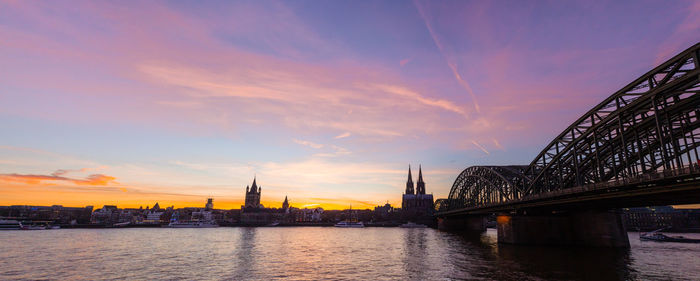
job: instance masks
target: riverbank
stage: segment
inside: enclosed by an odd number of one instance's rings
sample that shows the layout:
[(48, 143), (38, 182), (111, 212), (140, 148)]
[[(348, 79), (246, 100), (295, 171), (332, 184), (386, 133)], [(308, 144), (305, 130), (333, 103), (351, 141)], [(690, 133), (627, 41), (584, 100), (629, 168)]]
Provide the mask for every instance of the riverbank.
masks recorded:
[[(256, 224), (234, 223), (220, 223), (218, 227), (332, 227), (336, 224), (333, 222), (301, 222), (297, 223), (290, 223), (268, 224)], [(59, 225), (61, 228), (72, 229), (86, 228), (84, 229), (99, 228), (148, 228), (167, 227), (169, 224), (138, 224), (116, 225), (92, 224), (67, 224), (65, 225)], [(364, 227), (399, 227), (402, 223), (394, 222), (380, 222), (376, 223), (364, 223)]]

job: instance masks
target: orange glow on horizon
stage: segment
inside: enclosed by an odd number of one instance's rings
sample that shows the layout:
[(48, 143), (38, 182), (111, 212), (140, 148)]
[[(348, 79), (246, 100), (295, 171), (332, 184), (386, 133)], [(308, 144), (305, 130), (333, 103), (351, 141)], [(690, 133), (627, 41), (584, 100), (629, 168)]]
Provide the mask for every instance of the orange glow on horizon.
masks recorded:
[[(57, 197), (51, 196), (48, 198), (38, 198), (31, 200), (4, 200), (0, 201), (0, 206), (20, 205), (39, 206), (44, 206), (61, 205), (65, 207), (78, 207), (93, 206), (94, 209), (98, 209), (105, 205), (114, 205), (120, 208), (135, 208), (152, 206), (158, 203), (163, 209), (174, 205), (174, 208), (197, 207), (204, 208), (207, 197), (202, 197), (202, 200), (180, 200), (176, 201), (172, 200), (117, 200), (111, 201), (99, 200), (95, 201), (87, 200), (54, 199)], [(363, 205), (353, 204), (349, 201), (347, 204), (339, 203), (323, 203), (303, 204), (305, 203), (289, 204), (294, 208), (302, 209), (307, 208), (311, 209), (319, 207), (325, 210), (345, 210), (350, 208), (355, 209), (371, 209), (380, 204), (374, 205)], [(242, 201), (226, 201), (214, 199), (214, 209), (224, 209), (222, 210), (240, 209), (244, 202)], [(281, 202), (260, 202), (267, 208), (281, 208)], [(63, 193), (60, 198), (65, 198)], [(397, 207), (396, 205), (392, 204), (392, 206)]]
[[(157, 203), (164, 208), (172, 206), (176, 208), (191, 207), (204, 207), (208, 196), (200, 195), (157, 193), (150, 193), (135, 191), (135, 188), (120, 186), (87, 186), (75, 183), (69, 186), (46, 182), (42, 183), (9, 181), (5, 181), (0, 190), (3, 195), (0, 199), (0, 205), (30, 205), (43, 206), (60, 205), (74, 207), (92, 206), (97, 209), (105, 205), (115, 205), (120, 208), (135, 208), (152, 206)], [(351, 199), (289, 198), (290, 206), (296, 208), (314, 208), (319, 207), (325, 210), (363, 209), (372, 209), (376, 206), (385, 204), (385, 202), (360, 201)], [(233, 199), (222, 196), (213, 196), (215, 209), (240, 209), (244, 202), (243, 193), (238, 197)], [(284, 198), (277, 200), (264, 200), (260, 203), (269, 208), (281, 208)], [(395, 207), (400, 207), (394, 202), (389, 202)]]

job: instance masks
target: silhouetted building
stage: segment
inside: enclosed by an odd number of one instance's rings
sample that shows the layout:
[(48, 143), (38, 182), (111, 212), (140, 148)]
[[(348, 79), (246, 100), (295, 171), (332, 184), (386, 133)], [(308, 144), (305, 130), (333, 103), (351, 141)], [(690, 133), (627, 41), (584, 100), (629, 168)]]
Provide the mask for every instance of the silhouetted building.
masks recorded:
[(213, 198), (209, 198), (208, 197), (207, 202), (205, 206), (205, 210), (209, 211), (213, 210)]
[[(246, 187), (246, 192), (245, 205), (242, 206), (240, 218), (240, 222), (245, 225), (265, 225), (273, 223), (280, 223), (284, 221), (288, 209), (280, 208), (282, 209), (274, 208), (266, 208), (260, 203), (261, 197), (261, 187), (257, 187), (256, 179), (255, 177), (252, 186)], [(289, 203), (288, 202), (285, 197), (285, 202), (288, 207)]]
[(318, 208), (309, 209), (305, 208), (303, 209), (299, 209), (295, 211), (295, 221), (298, 222), (320, 222), (322, 218), (322, 215), (324, 211), (324, 209), (317, 207)]
[(105, 205), (100, 209), (95, 210), (92, 214), (91, 223), (95, 224), (99, 224), (110, 225), (121, 222), (120, 219), (120, 214), (121, 210), (116, 207), (118, 206), (110, 205)]
[(147, 210), (146, 214), (146, 218), (144, 222), (145, 223), (149, 223), (160, 224), (161, 222), (161, 217), (163, 213), (164, 213), (162, 209), (160, 208), (158, 203), (157, 203), (149, 210)]
[(419, 174), (416, 191), (414, 195), (414, 188), (410, 166), (409, 164), (408, 178), (406, 185), (405, 193), (402, 198), (402, 214), (405, 220), (423, 220), (432, 217), (434, 205), (433, 194), (426, 194), (425, 185), (422, 175), (422, 167), (419, 166)]
[(654, 207), (632, 208), (627, 208), (623, 209), (625, 222), (627, 229), (631, 231), (638, 230), (643, 231), (647, 231), (664, 228), (671, 231), (686, 232), (700, 232), (700, 209), (676, 209), (670, 206), (652, 206)]
[(254, 182), (253, 180), (252, 186), (247, 186), (246, 189), (245, 203), (242, 209), (248, 209), (252, 208), (255, 209), (264, 207), (260, 204), (261, 194), (261, 187), (258, 187), (256, 183), (256, 177), (254, 177)]
[(385, 205), (381, 206), (377, 206), (374, 208), (373, 215), (373, 221), (391, 221), (396, 220), (398, 219), (397, 214), (398, 214), (397, 209), (396, 209), (387, 202)]
[(394, 211), (394, 208), (387, 202), (385, 205), (381, 206), (377, 206), (374, 208), (374, 212), (380, 214), (387, 214)]
[(282, 205), (282, 207), (285, 211), (286, 213), (289, 209), (289, 205), (287, 196), (285, 196), (285, 199)]
[(45, 206), (14, 205), (12, 206), (0, 206), (0, 217), (21, 220), (28, 220), (53, 221), (54, 224), (61, 224), (65, 225), (70, 224), (86, 224), (90, 222), (93, 210), (93, 206), (79, 207), (65, 207), (61, 205)]

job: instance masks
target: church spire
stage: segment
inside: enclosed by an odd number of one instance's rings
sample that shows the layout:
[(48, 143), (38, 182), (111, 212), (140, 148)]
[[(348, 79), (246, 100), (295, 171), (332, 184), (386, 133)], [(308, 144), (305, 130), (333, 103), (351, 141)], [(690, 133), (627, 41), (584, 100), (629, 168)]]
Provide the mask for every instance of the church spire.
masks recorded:
[(416, 187), (416, 194), (425, 194), (425, 184), (422, 177), (422, 168), (419, 164), (419, 174), (418, 181)]
[(288, 209), (289, 207), (289, 205), (288, 200), (286, 195), (285, 198), (285, 199), (282, 205), (283, 210), (284, 209)]
[(414, 184), (413, 184), (411, 172), (410, 166), (409, 164), (408, 177), (408, 181), (407, 179), (405, 194), (414, 194)]
[(254, 180), (251, 187), (251, 192), (255, 192), (256, 193), (258, 192), (258, 188), (256, 182), (256, 176), (254, 176)]

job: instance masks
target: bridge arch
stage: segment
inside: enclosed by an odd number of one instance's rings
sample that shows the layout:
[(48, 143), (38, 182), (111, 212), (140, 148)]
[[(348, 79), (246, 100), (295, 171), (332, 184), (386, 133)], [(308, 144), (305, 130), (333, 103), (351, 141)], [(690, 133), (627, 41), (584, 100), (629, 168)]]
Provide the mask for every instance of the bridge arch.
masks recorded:
[(451, 189), (448, 200), (439, 202), (438, 209), (450, 209), (481, 206), (496, 203), (502, 203), (514, 199), (520, 198), (523, 194), (521, 187), (526, 180), (522, 171), (528, 166), (471, 166), (462, 171), (455, 181)]
[(465, 169), (455, 180), (447, 200), (440, 201), (439, 207), (443, 210), (476, 207), (496, 203), (501, 203), (531, 195), (571, 188), (584, 185), (638, 177), (667, 170), (697, 169), (700, 162), (698, 151), (700, 143), (700, 42), (643, 75), (610, 96), (575, 121), (545, 147), (528, 166), (475, 166)]
[(532, 181), (522, 187), (526, 193), (538, 193), (569, 188), (582, 185), (634, 177), (663, 170), (684, 168), (699, 162), (697, 147), (700, 143), (700, 63), (698, 59), (700, 47), (698, 43), (635, 80), (609, 97), (579, 118), (547, 145), (530, 164), (524, 172)]

